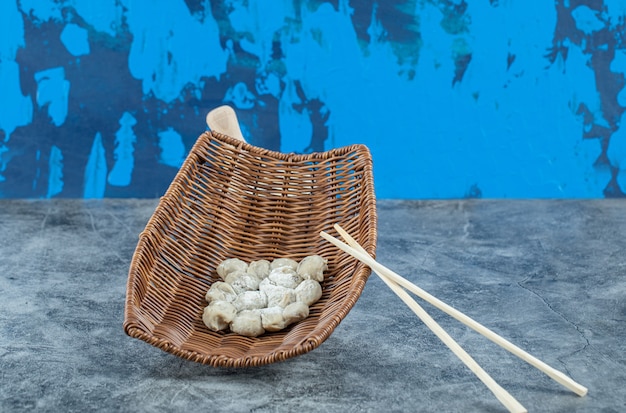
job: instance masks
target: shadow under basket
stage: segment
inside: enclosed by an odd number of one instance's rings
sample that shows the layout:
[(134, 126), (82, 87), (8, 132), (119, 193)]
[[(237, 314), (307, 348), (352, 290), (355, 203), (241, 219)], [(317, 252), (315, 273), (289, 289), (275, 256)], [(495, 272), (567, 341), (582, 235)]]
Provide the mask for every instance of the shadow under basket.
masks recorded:
[[(224, 367), (251, 367), (277, 362), (309, 352), (325, 341), (356, 303), (370, 274), (370, 269), (320, 237), (320, 230), (336, 235), (332, 224), (339, 223), (373, 256), (376, 248), (376, 213), (371, 154), (365, 145), (354, 145), (307, 155), (285, 154), (262, 149), (215, 132), (206, 132), (200, 136), (141, 234), (130, 265), (125, 306), (124, 330), (127, 334), (180, 357), (208, 365)], [(230, 332), (213, 332), (203, 324), (202, 315), (206, 302), (204, 296), (212, 283), (219, 280), (215, 267), (226, 258), (239, 258), (247, 262), (263, 259), (288, 258), (299, 260), (311, 254), (318, 254), (329, 260), (320, 300), (310, 307), (310, 317), (279, 332), (266, 333), (257, 337), (246, 337)]]

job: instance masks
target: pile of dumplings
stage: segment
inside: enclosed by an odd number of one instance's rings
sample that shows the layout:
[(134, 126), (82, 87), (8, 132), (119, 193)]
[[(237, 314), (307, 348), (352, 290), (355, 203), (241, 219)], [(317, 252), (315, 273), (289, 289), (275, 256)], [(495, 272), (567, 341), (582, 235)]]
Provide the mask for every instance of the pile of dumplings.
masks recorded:
[(280, 331), (290, 325), (306, 318), (309, 314), (309, 307), (320, 299), (322, 292), (321, 283), (324, 279), (324, 272), (327, 268), (327, 260), (317, 254), (306, 257), (299, 262), (289, 258), (278, 258), (272, 261), (261, 260), (248, 263), (238, 258), (227, 259), (219, 264), (216, 270), (221, 280), (213, 283), (204, 297), (209, 304), (203, 311), (203, 322), (213, 332), (229, 330), (242, 336), (255, 337), (267, 332)]

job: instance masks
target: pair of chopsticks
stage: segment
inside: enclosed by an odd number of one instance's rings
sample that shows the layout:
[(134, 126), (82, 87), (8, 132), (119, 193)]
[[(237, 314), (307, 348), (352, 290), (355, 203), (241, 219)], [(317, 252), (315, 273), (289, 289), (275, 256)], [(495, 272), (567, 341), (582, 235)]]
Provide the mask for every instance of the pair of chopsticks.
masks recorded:
[(544, 363), (459, 311), (448, 305), (376, 261), (343, 229), (335, 223), (334, 228), (348, 244), (341, 241), (322, 231), (320, 235), (337, 247), (370, 267), (383, 281), (431, 330), (489, 389), (502, 404), (511, 412), (528, 412), (521, 404), (482, 369), (474, 359), (464, 351), (461, 347), (402, 287), (416, 295), (464, 324), (538, 369), (560, 384), (582, 397), (587, 394), (588, 389), (573, 380), (561, 372)]

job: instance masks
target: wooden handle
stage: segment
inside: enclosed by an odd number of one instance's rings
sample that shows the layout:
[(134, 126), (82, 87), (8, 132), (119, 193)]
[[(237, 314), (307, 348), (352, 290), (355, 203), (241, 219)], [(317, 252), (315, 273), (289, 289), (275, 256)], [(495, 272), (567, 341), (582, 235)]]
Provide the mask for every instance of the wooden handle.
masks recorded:
[(240, 129), (238, 119), (234, 110), (231, 106), (224, 105), (211, 110), (206, 117), (206, 123), (211, 130), (245, 142), (245, 140)]

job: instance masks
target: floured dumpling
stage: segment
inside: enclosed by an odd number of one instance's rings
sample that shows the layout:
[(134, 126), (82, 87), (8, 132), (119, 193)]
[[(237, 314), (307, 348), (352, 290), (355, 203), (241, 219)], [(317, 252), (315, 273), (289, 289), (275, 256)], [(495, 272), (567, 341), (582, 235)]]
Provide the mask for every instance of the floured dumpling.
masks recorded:
[(255, 276), (247, 273), (241, 274), (237, 272), (238, 276), (232, 276), (236, 273), (231, 273), (227, 278), (227, 282), (231, 284), (232, 288), (239, 294), (240, 294), (246, 291), (251, 291), (258, 290), (259, 286), (259, 279)]
[(286, 307), (283, 311), (283, 316), (286, 322), (290, 324), (300, 321), (308, 317), (309, 313), (309, 306), (301, 302), (294, 302)]
[(235, 333), (245, 336), (252, 337), (258, 336), (264, 333), (265, 331), (262, 325), (261, 317), (260, 313), (255, 311), (246, 310), (239, 313), (230, 324), (230, 330)]
[(280, 307), (272, 307), (264, 309), (261, 313), (262, 327), (267, 331), (278, 331), (282, 330), (288, 326), (288, 325), (283, 315), (284, 308)]
[(302, 281), (295, 289), (296, 296), (296, 300), (304, 303), (308, 306), (310, 306), (316, 302), (321, 298), (322, 293), (322, 289), (320, 284), (316, 281), (311, 279), (307, 279)]
[(234, 333), (249, 337), (255, 337), (264, 333), (279, 331), (309, 316), (309, 307), (319, 300), (323, 294), (320, 282), (324, 280), (323, 272), (327, 269), (327, 261), (317, 254), (305, 258), (299, 263), (291, 258), (277, 258), (272, 261), (264, 260), (253, 261), (249, 264), (239, 258), (226, 259), (215, 269), (223, 281), (215, 281), (206, 293), (205, 298), (209, 304), (204, 310), (202, 318), (205, 325), (212, 331), (225, 331), (229, 329)]
[(206, 326), (213, 331), (220, 331), (226, 329), (235, 318), (237, 315), (237, 309), (233, 304), (225, 301), (214, 301), (204, 309), (203, 316), (203, 321)]
[(298, 265), (296, 271), (302, 278), (307, 279), (312, 279), (321, 283), (324, 279), (323, 273), (327, 268), (327, 261), (322, 257), (318, 255), (312, 255), (304, 258)]
[(224, 280), (229, 273), (236, 271), (246, 272), (248, 265), (245, 261), (237, 258), (230, 258), (232, 259), (227, 259), (220, 263), (216, 269), (219, 276)]
[(238, 311), (258, 309), (267, 308), (267, 297), (265, 293), (257, 290), (258, 291), (245, 291), (238, 295), (233, 304)]
[(223, 281), (219, 281), (212, 284), (210, 288), (207, 292), (205, 296), (206, 301), (210, 303), (214, 301), (223, 301), (232, 302), (237, 298), (237, 294), (231, 285)]
[(272, 270), (281, 267), (286, 267), (290, 268), (295, 271), (297, 269), (298, 263), (298, 262), (292, 259), (288, 258), (278, 258), (273, 260), (270, 267)]
[(269, 274), (268, 278), (273, 284), (287, 288), (293, 289), (297, 287), (303, 279), (295, 271), (289, 267), (283, 266), (271, 270)]
[(288, 288), (273, 284), (266, 279), (264, 282), (261, 282), (259, 287), (260, 291), (265, 293), (267, 297), (267, 303), (268, 307), (273, 307), (277, 306), (283, 308), (290, 304), (296, 300), (295, 289)]
[(257, 261), (252, 261), (249, 265), (247, 271), (248, 273), (256, 276), (260, 280), (267, 278), (270, 272), (270, 262), (267, 260), (259, 260)]

